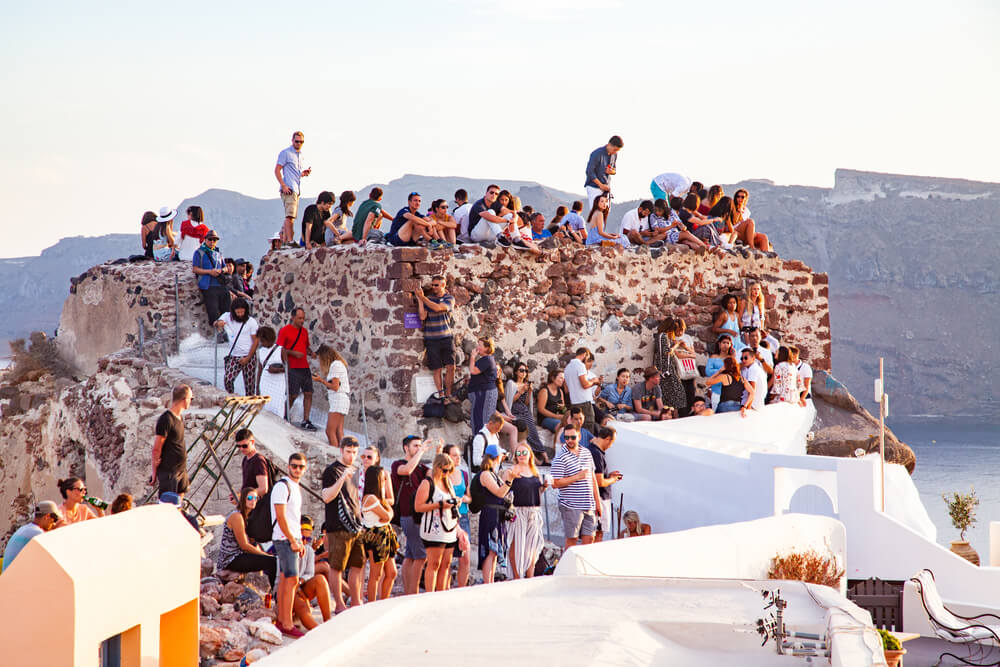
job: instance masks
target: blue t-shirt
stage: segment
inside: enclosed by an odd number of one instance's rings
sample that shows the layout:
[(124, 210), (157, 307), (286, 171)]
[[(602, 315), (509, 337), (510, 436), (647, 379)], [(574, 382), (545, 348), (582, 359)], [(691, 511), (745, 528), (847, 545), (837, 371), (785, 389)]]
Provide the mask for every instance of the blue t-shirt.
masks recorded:
[(562, 223), (569, 226), (573, 230), (581, 231), (585, 229), (585, 223), (583, 218), (576, 212), (571, 212), (564, 216)]
[(550, 231), (544, 228), (541, 232), (532, 232), (532, 236), (533, 240), (541, 240), (552, 237), (552, 235)]
[(35, 537), (44, 533), (45, 531), (35, 523), (29, 523), (16, 531), (9, 540), (3, 555), (3, 570), (5, 571), (13, 562), (16, 557), (25, 546)]
[(468, 392), (477, 391), (487, 391), (491, 388), (495, 388), (497, 379), (497, 366), (493, 355), (486, 355), (481, 357), (475, 362), (475, 366), (480, 370), (479, 374), (472, 375), (469, 381), (468, 388)]

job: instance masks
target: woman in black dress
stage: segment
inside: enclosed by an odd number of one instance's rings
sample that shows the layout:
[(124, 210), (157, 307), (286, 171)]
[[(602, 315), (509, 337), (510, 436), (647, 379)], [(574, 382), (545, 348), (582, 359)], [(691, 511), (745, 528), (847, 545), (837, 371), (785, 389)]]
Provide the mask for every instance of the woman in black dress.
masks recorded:
[(668, 316), (661, 322), (654, 337), (654, 355), (653, 364), (660, 373), (660, 384), (664, 405), (680, 410), (687, 406), (686, 392), (679, 376), (678, 369), (679, 365), (675, 354), (675, 350), (679, 342), (676, 334), (677, 324), (673, 317)]

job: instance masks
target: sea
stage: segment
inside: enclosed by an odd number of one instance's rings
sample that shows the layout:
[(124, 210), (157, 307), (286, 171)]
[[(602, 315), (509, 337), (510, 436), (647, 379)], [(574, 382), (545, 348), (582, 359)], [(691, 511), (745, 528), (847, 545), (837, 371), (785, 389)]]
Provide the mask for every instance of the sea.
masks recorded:
[(918, 490), (922, 501), (937, 529), (937, 541), (945, 547), (950, 547), (950, 540), (958, 540), (958, 531), (953, 527), (942, 494), (966, 493), (973, 487), (980, 501), (976, 515), (977, 521), (965, 535), (971, 545), (979, 554), (983, 564), (989, 564), (989, 526), (991, 521), (1000, 522), (1000, 480), (996, 477), (1000, 467), (1000, 423), (983, 421), (975, 418), (913, 418), (890, 420), (889, 425), (899, 439), (908, 444), (915, 452), (916, 465), (912, 478)]

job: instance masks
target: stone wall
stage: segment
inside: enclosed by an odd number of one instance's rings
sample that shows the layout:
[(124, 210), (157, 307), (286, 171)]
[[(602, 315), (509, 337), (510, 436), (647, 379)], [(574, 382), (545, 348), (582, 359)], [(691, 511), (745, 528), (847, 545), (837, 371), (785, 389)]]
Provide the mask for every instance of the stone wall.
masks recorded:
[[(801, 348), (806, 359), (817, 369), (830, 369), (830, 340), (827, 275), (813, 272), (801, 262), (750, 252), (743, 256), (703, 256), (680, 247), (624, 253), (614, 248), (568, 246), (549, 248), (541, 259), (513, 249), (467, 246), (456, 252), (408, 248), (352, 247), (275, 251), (264, 257), (257, 285), (257, 314), (261, 322), (279, 327), (288, 322), (292, 307), (305, 307), (313, 350), (323, 341), (335, 346), (348, 361), (354, 399), (364, 393), (370, 424), (393, 445), (413, 429), (420, 412), (411, 388), (414, 375), (423, 370), (421, 331), (405, 327), (405, 314), (417, 312), (413, 291), (436, 273), (444, 274), (456, 302), (455, 322), (460, 364), (464, 363), (477, 335), (493, 336), (499, 360), (524, 359), (536, 384), (543, 381), (546, 368), (565, 363), (574, 349), (585, 344), (596, 353), (595, 371), (611, 378), (620, 366), (636, 370), (652, 363), (652, 333), (665, 314), (684, 316), (700, 354), (705, 354), (719, 297), (728, 292), (742, 292), (749, 279), (762, 281), (769, 309), (767, 325)], [(347, 420), (348, 429), (361, 429), (357, 399)]]
[[(173, 351), (176, 315), (179, 310), (179, 325), (176, 329), (181, 339), (193, 333), (207, 335), (210, 331), (201, 296), (189, 263), (167, 263), (140, 262), (132, 264), (102, 264), (90, 269), (71, 281), (70, 290), (61, 314), (57, 340), (61, 352), (68, 360), (87, 373), (94, 373), (99, 358), (124, 348), (138, 346), (139, 318), (143, 324), (145, 342), (159, 352), (161, 339), (168, 347), (168, 353)], [(177, 302), (179, 308), (175, 310), (175, 278), (177, 287)]]

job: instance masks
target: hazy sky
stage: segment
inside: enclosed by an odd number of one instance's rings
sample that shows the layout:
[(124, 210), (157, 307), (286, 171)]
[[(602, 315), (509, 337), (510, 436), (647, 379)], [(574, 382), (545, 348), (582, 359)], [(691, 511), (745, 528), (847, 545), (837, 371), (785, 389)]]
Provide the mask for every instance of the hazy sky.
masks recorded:
[(258, 3), (250, 2), (56, 2), (4, 4), (0, 26), (0, 218), (6, 232), (0, 256), (34, 255), (64, 236), (137, 231), (141, 214), (216, 186), (267, 199), (278, 194), (272, 167), (294, 128), (306, 132), (304, 157), (315, 173), (303, 182), (305, 196), (390, 180), (406, 173), (534, 180), (563, 190), (582, 191), (586, 155), (615, 132), (625, 138), (614, 189), (621, 200), (643, 195), (653, 174), (676, 170), (708, 183), (767, 177), (778, 182), (831, 186), (836, 167), (1000, 182), (1000, 134), (997, 130), (1000, 5), (992, 0), (940, 2), (665, 1), (599, 0), (452, 0)]

